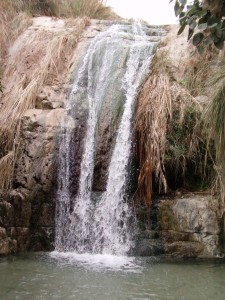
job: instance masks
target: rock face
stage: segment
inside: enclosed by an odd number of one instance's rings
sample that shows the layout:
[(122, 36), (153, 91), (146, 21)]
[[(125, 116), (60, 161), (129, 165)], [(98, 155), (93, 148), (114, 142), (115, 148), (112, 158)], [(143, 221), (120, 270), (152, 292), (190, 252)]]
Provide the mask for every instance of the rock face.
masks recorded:
[(223, 254), (221, 239), (221, 231), (218, 217), (217, 215), (218, 209), (215, 205), (218, 201), (209, 195), (199, 195), (191, 194), (180, 198), (170, 199), (160, 199), (157, 205), (157, 223), (154, 230), (145, 230), (138, 234), (134, 254), (142, 256), (162, 255), (167, 257), (186, 258), (203, 258), (218, 257)]
[(35, 250), (52, 250), (54, 223), (54, 203), (53, 199), (54, 187), (53, 183), (55, 182), (54, 171), (56, 169), (54, 153), (55, 153), (56, 135), (64, 109), (47, 110), (31, 109), (25, 114), (22, 120), (22, 134), (20, 142), (20, 149), (15, 170), (14, 184), (15, 188), (9, 195), (5, 195), (0, 202), (0, 215), (1, 217), (0, 226), (5, 226), (1, 231), (0, 237), (3, 241), (0, 247), (0, 254), (7, 254), (19, 251), (24, 251), (28, 249)]
[(31, 207), (30, 202), (26, 200), (20, 192), (14, 191), (8, 194), (4, 194), (0, 195), (0, 255), (7, 255), (11, 253), (15, 253), (19, 251), (23, 251), (27, 249), (29, 240), (30, 232), (29, 225), (30, 221)]
[[(0, 225), (1, 229), (0, 240), (0, 256), (27, 250), (48, 250), (53, 249), (54, 207), (55, 171), (56, 167), (55, 148), (57, 148), (57, 135), (64, 110), (65, 97), (64, 90), (68, 80), (67, 76), (70, 71), (71, 58), (74, 52), (76, 41), (87, 24), (86, 18), (68, 21), (47, 17), (33, 18), (33, 24), (21, 34), (9, 50), (2, 78), (4, 82), (3, 102), (22, 103), (20, 137), (18, 141), (18, 149), (14, 171), (13, 190), (0, 193)], [(33, 96), (31, 103), (27, 103), (24, 95)], [(62, 53), (58, 46), (61, 40), (64, 48)], [(30, 107), (36, 107), (28, 111), (23, 112)], [(52, 63), (55, 68), (50, 68)], [(1, 108), (5, 106), (1, 104)]]
[(159, 235), (163, 241), (165, 246), (165, 254), (178, 257), (214, 257), (221, 254), (219, 241), (220, 229), (218, 222), (218, 218), (216, 214), (217, 210), (214, 205), (217, 201), (209, 196), (192, 195), (174, 200), (165, 200), (160, 202), (158, 208), (158, 219)]
[[(64, 88), (68, 92), (64, 94), (59, 86), (44, 86), (36, 99), (35, 109), (28, 110), (24, 115), (21, 121), (21, 135), (15, 168), (13, 188), (10, 192), (0, 194), (0, 256), (27, 250), (32, 250), (36, 251), (45, 250), (49, 251), (53, 249), (55, 206), (54, 200), (57, 187), (57, 182), (56, 178), (58, 158), (57, 156), (59, 135), (64, 133), (60, 130), (61, 122), (65, 115), (65, 103), (68, 95), (72, 89), (72, 81)], [(189, 258), (202, 257), (214, 257), (221, 254), (221, 239), (222, 233), (225, 241), (225, 215), (221, 227), (218, 221), (217, 211), (210, 196), (201, 196), (191, 195), (186, 197), (160, 201), (157, 208), (157, 230), (142, 232), (136, 241), (135, 254), (143, 256), (156, 255), (164, 255), (172, 257), (185, 257)], [(93, 191), (98, 193), (104, 191), (111, 152), (109, 145), (115, 140), (115, 135), (121, 115), (123, 104), (123, 92), (111, 86), (108, 94), (102, 105), (96, 132), (96, 144), (93, 186)], [(76, 104), (77, 108), (75, 118), (67, 119), (63, 127), (70, 127), (74, 134), (73, 145), (74, 152), (69, 155), (76, 155), (74, 162), (74, 174), (71, 194), (76, 195), (77, 191), (83, 145), (83, 141), (86, 131), (85, 125), (87, 117), (87, 99), (78, 99)], [(84, 33), (76, 49), (69, 72), (73, 73), (79, 63), (79, 57), (84, 53), (89, 42), (97, 33), (105, 28), (104, 22), (93, 22)], [(122, 69), (126, 61), (126, 49), (124, 49), (124, 57), (120, 57), (112, 73), (115, 78), (122, 75), (117, 70)]]
[(225, 212), (222, 217), (221, 228), (222, 226), (221, 239), (223, 253), (225, 253)]

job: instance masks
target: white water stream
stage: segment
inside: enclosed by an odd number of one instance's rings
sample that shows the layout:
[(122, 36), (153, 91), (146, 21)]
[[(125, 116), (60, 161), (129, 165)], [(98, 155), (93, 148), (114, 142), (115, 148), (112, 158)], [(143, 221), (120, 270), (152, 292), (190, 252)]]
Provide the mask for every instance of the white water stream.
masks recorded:
[[(90, 44), (77, 73), (75, 75), (73, 88), (67, 106), (67, 114), (62, 125), (63, 136), (60, 148), (59, 186), (57, 196), (56, 237), (56, 255), (65, 252), (69, 253), (74, 252), (80, 254), (88, 253), (92, 254), (114, 255), (126, 255), (132, 247), (133, 233), (133, 223), (131, 206), (126, 191), (128, 180), (128, 169), (131, 147), (132, 122), (136, 99), (139, 87), (148, 72), (156, 42), (150, 42), (140, 24), (126, 25), (117, 24), (110, 27), (105, 31), (97, 35)], [(95, 133), (102, 102), (107, 95), (114, 63), (124, 52), (125, 47), (127, 57), (122, 79), (113, 83), (116, 89), (122, 89), (124, 94), (124, 108), (117, 135), (116, 141), (109, 166), (106, 191), (100, 195), (98, 201), (92, 201), (92, 190), (95, 150)], [(73, 104), (78, 96), (88, 99), (88, 111), (86, 135), (80, 173), (78, 194), (73, 198), (71, 195), (70, 190), (72, 172), (70, 163), (72, 131), (74, 119), (74, 112), (78, 108)]]

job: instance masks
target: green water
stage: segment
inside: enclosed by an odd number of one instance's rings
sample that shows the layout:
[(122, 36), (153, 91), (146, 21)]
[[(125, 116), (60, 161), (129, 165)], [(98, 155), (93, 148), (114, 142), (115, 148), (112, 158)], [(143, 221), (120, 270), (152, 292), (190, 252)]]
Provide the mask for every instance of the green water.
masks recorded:
[(33, 254), (25, 256), (12, 257), (8, 259), (0, 260), (0, 300), (29, 299), (68, 299), (113, 300), (160, 299), (164, 300), (169, 299), (207, 300), (205, 299), (220, 300), (225, 300), (225, 263), (208, 262), (200, 263), (194, 262), (170, 263), (152, 258), (142, 259), (137, 258), (131, 259), (115, 258), (111, 256), (66, 256), (58, 257), (57, 255), (43, 254)]

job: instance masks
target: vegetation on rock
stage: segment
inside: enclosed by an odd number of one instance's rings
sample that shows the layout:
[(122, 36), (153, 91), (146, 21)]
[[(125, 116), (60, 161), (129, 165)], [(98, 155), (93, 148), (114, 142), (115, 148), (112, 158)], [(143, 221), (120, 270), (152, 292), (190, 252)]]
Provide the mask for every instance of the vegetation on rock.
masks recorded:
[[(213, 163), (214, 151), (213, 144), (209, 144), (202, 117), (202, 109), (200, 104), (192, 94), (197, 95), (193, 85), (188, 82), (193, 79), (192, 76), (181, 78), (180, 81), (175, 80), (167, 53), (165, 52), (159, 52), (155, 57), (153, 61), (150, 75), (143, 87), (139, 95), (136, 122), (136, 126), (138, 142), (138, 155), (140, 168), (138, 182), (138, 188), (140, 197), (144, 203), (148, 208), (151, 204), (153, 192), (158, 193), (163, 193), (180, 188), (192, 191), (198, 191), (209, 187), (213, 179)], [(188, 89), (187, 86), (192, 86), (192, 90)]]
[[(207, 94), (208, 100), (204, 106), (204, 110), (202, 114), (203, 126), (202, 130), (205, 130), (207, 137), (207, 147), (213, 144), (214, 154), (211, 153), (212, 168), (216, 174), (213, 187), (213, 191), (220, 191), (221, 203), (225, 204), (225, 157), (224, 153), (225, 145), (225, 89), (224, 52), (219, 53), (217, 49), (221, 50), (224, 48), (225, 36), (225, 0), (194, 0), (191, 4), (187, 4), (187, 0), (171, 0), (170, 2), (174, 1), (174, 7), (175, 15), (179, 17), (180, 25), (178, 35), (182, 34), (185, 28), (188, 27), (188, 40), (192, 39), (192, 43), (197, 49), (200, 54), (204, 54), (203, 59), (200, 59), (198, 64), (194, 66), (190, 66), (187, 73), (194, 72), (191, 76), (192, 80), (185, 81), (185, 85), (194, 96), (202, 95), (202, 91)], [(190, 89), (190, 82), (194, 83), (194, 90)], [(196, 57), (197, 54), (192, 55)], [(187, 81), (189, 86), (186, 85)]]
[[(111, 10), (103, 5), (103, 1), (99, 0), (23, 0), (3, 0), (0, 4), (0, 67), (8, 59), (6, 55), (10, 45), (26, 28), (32, 24), (32, 16), (41, 16), (45, 15), (49, 16), (66, 18), (82, 16), (84, 18), (70, 19), (65, 19), (65, 27), (57, 32), (45, 30), (41, 32), (39, 30), (33, 31), (33, 35), (30, 35), (30, 45), (28, 48), (25, 40), (23, 45), (16, 45), (22, 49), (18, 57), (14, 57), (12, 62), (6, 64), (0, 79), (1, 104), (0, 125), (0, 139), (1, 143), (0, 152), (0, 188), (9, 188), (11, 183), (15, 161), (19, 147), (18, 143), (20, 132), (21, 118), (25, 111), (35, 107), (36, 98), (44, 85), (63, 83), (63, 80), (59, 78), (68, 67), (73, 51), (84, 28), (89, 22), (88, 17), (102, 19), (108, 19), (117, 17)], [(8, 78), (13, 78), (13, 85)], [(65, 29), (69, 26), (70, 30)], [(2, 88), (7, 85), (8, 88)]]
[(194, 0), (192, 4), (187, 5), (187, 0), (175, 0), (174, 11), (175, 9), (175, 15), (179, 18), (180, 24), (180, 28), (177, 34), (181, 34), (187, 25), (189, 27), (188, 34), (188, 39), (192, 39), (193, 45), (197, 47), (198, 51), (200, 52), (204, 51), (204, 47), (214, 45), (219, 49), (223, 49), (225, 38), (225, 0)]

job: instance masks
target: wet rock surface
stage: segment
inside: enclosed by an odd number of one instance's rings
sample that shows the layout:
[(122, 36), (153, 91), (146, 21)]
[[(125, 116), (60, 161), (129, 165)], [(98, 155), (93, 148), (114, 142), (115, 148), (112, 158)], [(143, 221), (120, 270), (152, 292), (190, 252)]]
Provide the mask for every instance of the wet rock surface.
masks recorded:
[[(54, 194), (56, 161), (55, 156), (56, 136), (62, 115), (64, 111), (63, 109), (47, 110), (33, 109), (26, 112), (22, 120), (21, 131), (22, 132), (20, 144), (20, 149), (15, 167), (14, 188), (7, 194), (3, 195), (0, 201), (0, 225), (5, 228), (7, 235), (5, 238), (0, 237), (3, 241), (0, 251), (2, 255), (6, 255), (10, 253), (22, 252), (31, 249), (36, 250), (32, 243), (36, 236), (36, 232), (40, 231), (42, 227), (53, 231), (54, 225)], [(53, 242), (53, 235), (46, 234), (42, 229), (43, 235), (45, 240), (42, 247), (39, 246), (37, 250), (44, 250), (49, 249)]]

